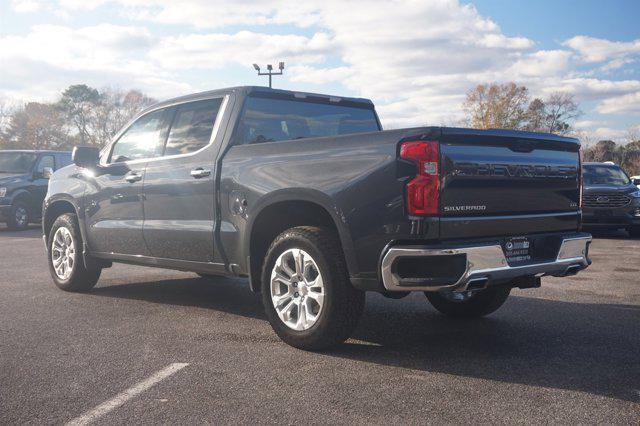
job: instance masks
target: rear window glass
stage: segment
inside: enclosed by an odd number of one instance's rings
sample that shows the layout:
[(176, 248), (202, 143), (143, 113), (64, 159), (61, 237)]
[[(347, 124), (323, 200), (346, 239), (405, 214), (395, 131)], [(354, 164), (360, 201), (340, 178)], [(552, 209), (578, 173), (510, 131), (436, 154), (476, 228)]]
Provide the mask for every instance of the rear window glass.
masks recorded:
[(584, 185), (626, 185), (630, 183), (630, 179), (620, 168), (611, 166), (606, 166), (588, 165), (584, 167), (583, 174)]
[(239, 143), (247, 144), (317, 137), (342, 135), (346, 134), (378, 131), (379, 127), (373, 109), (362, 108), (332, 104), (327, 104), (268, 98), (250, 97), (246, 100), (239, 128)]
[(211, 137), (213, 127), (222, 102), (222, 98), (195, 102), (179, 106), (173, 120), (165, 148), (164, 155), (173, 155), (184, 154), (196, 151), (208, 145)]

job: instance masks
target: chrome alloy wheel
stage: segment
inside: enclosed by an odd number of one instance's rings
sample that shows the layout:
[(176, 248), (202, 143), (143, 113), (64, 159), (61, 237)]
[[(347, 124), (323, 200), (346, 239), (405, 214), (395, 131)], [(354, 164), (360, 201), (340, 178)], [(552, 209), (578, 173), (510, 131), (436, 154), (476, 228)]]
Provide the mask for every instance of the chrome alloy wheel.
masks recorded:
[(272, 303), (281, 321), (291, 329), (300, 331), (309, 329), (316, 323), (322, 311), (325, 294), (323, 278), (315, 261), (308, 253), (300, 249), (293, 248), (285, 251), (278, 257), (272, 270), (270, 287)]
[(51, 258), (55, 272), (58, 278), (62, 280), (67, 280), (72, 274), (75, 264), (75, 244), (71, 232), (65, 227), (59, 227), (55, 233), (52, 241), (51, 252)]

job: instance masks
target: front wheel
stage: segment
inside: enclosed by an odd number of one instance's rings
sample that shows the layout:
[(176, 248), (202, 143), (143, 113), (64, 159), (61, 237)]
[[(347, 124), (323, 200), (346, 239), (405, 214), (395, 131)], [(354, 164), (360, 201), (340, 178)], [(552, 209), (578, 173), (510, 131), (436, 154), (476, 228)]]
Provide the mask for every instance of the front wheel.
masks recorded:
[(69, 212), (58, 217), (55, 221), (48, 236), (48, 261), (50, 272), (55, 284), (62, 290), (74, 292), (82, 292), (87, 291), (94, 287), (98, 280), (101, 273), (101, 268), (96, 266), (87, 267), (82, 258), (82, 240), (76, 215)]
[(333, 231), (328, 229), (313, 227), (296, 227), (283, 232), (273, 241), (266, 255), (262, 273), (262, 298), (268, 320), (278, 336), (289, 345), (306, 350), (321, 350), (342, 342), (348, 338), (355, 328), (364, 308), (365, 298), (364, 293), (354, 288), (349, 279), (339, 240)]
[(7, 225), (9, 229), (14, 230), (26, 230), (31, 219), (31, 213), (28, 205), (21, 201), (15, 201), (12, 206), (10, 210), (9, 215), (7, 219)]
[(504, 304), (510, 293), (512, 287), (506, 286), (498, 286), (478, 291), (457, 293), (453, 292), (442, 293), (438, 292), (424, 292), (430, 303), (440, 312), (445, 315), (454, 317), (471, 318), (479, 317), (487, 315), (495, 311)]

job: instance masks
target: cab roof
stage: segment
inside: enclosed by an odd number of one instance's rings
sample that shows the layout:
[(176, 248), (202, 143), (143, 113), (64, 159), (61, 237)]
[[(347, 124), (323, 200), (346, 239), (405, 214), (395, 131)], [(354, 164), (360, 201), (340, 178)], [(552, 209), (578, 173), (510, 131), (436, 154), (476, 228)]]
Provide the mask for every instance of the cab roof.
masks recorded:
[(610, 162), (584, 162), (583, 165), (603, 166), (616, 167), (620, 167), (620, 166), (614, 163)]
[(322, 94), (308, 92), (294, 91), (280, 89), (276, 89), (260, 86), (237, 86), (235, 87), (225, 88), (201, 92), (178, 97), (165, 100), (148, 107), (144, 112), (173, 104), (194, 101), (207, 98), (218, 95), (225, 95), (235, 93), (245, 96), (256, 95), (264, 95), (278, 97), (278, 95), (285, 97), (290, 97), (302, 99), (311, 99), (315, 98), (338, 103), (345, 103), (360, 104), (369, 108), (373, 108), (373, 103), (370, 99)]

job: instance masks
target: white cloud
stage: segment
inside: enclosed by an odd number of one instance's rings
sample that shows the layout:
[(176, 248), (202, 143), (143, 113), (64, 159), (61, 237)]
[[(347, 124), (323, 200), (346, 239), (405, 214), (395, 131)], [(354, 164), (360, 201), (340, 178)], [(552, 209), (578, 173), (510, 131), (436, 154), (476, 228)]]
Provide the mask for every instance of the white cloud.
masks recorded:
[(51, 99), (67, 85), (78, 83), (85, 83), (98, 87), (110, 85), (139, 88), (150, 92), (155, 96), (174, 95), (190, 88), (188, 84), (180, 83), (173, 79), (169, 73), (144, 59), (147, 50), (154, 43), (154, 39), (145, 28), (101, 24), (94, 26), (73, 29), (65, 26), (51, 25), (34, 26), (28, 34), (23, 36), (11, 35), (0, 37), (0, 63), (12, 65), (0, 68), (0, 95), (11, 98), (34, 99)]
[(248, 66), (254, 62), (263, 63), (268, 62), (272, 63), (280, 60), (297, 63), (321, 62), (332, 47), (332, 41), (326, 33), (317, 33), (310, 37), (295, 35), (271, 35), (245, 31), (241, 31), (234, 34), (215, 33), (205, 34), (194, 34), (163, 38), (150, 52), (150, 57), (168, 69), (219, 68), (230, 62), (235, 62)]
[(597, 107), (597, 111), (603, 114), (640, 114), (640, 91), (620, 96), (611, 97), (602, 101)]
[(616, 81), (592, 78), (568, 78), (548, 85), (544, 91), (548, 93), (555, 91), (565, 91), (574, 94), (579, 101), (586, 101), (601, 100), (634, 92), (640, 89), (640, 80), (624, 80)]
[(6, 36), (0, 38), (0, 57), (8, 59), (15, 58), (28, 59), (72, 69), (85, 68), (121, 67), (126, 64), (119, 64), (117, 60), (123, 58), (135, 58), (136, 54), (149, 47), (152, 38), (147, 30), (136, 27), (118, 26), (107, 24), (101, 24), (96, 26), (73, 29), (64, 26), (52, 25), (35, 25), (27, 36)]
[(599, 120), (580, 120), (575, 123), (575, 128), (579, 130), (591, 129), (605, 124), (607, 123)]
[[(280, 60), (287, 61), (286, 77), (290, 82), (310, 85), (340, 83), (345, 94), (374, 98), (385, 125), (400, 126), (453, 123), (461, 116), (460, 107), (467, 90), (480, 83), (514, 81), (526, 85), (534, 96), (543, 96), (555, 91), (571, 92), (578, 100), (595, 106), (592, 113), (611, 114), (636, 114), (640, 80), (605, 79), (602, 73), (614, 73), (635, 62), (640, 51), (640, 40), (621, 42), (582, 36), (571, 37), (555, 49), (538, 49), (534, 41), (518, 34), (505, 34), (495, 22), (479, 13), (473, 6), (454, 0), (343, 1), (335, 0), (264, 0), (259, 3), (251, 0), (224, 1), (220, 0), (59, 0), (54, 2), (57, 12), (70, 15), (115, 5), (120, 16), (147, 24), (152, 31), (140, 26), (101, 25), (78, 28), (59, 26), (37, 26), (25, 35), (0, 37), (0, 60), (14, 64), (10, 70), (0, 69), (1, 92), (25, 96), (56, 93), (68, 83), (82, 81), (97, 86), (116, 84), (143, 89), (158, 97), (190, 90), (184, 79), (207, 70), (224, 70), (229, 64), (274, 63)], [(44, 8), (39, 0), (13, 0), (14, 10)], [(593, 124), (582, 128), (607, 128), (607, 124)], [(46, 70), (48, 78), (42, 79), (42, 70)]]
[(592, 137), (598, 140), (624, 140), (628, 132), (627, 130), (608, 127), (597, 127), (599, 128), (592, 129), (590, 133)]
[(297, 65), (288, 68), (286, 72), (290, 75), (290, 80), (296, 82), (316, 84), (324, 84), (337, 82), (341, 82), (352, 75), (352, 68), (344, 66), (329, 68), (325, 68), (313, 67), (305, 65)]
[(513, 80), (519, 80), (529, 78), (534, 78), (556, 76), (566, 71), (569, 67), (569, 61), (571, 56), (570, 52), (563, 50), (540, 50), (524, 56), (513, 63), (506, 72)]
[(41, 2), (37, 0), (11, 0), (11, 5), (12, 9), (19, 13), (31, 13), (39, 11), (43, 6)]
[(601, 62), (615, 58), (619, 58), (630, 55), (640, 54), (640, 39), (628, 42), (620, 42), (585, 36), (576, 36), (567, 40), (562, 44), (577, 51), (584, 62)]

